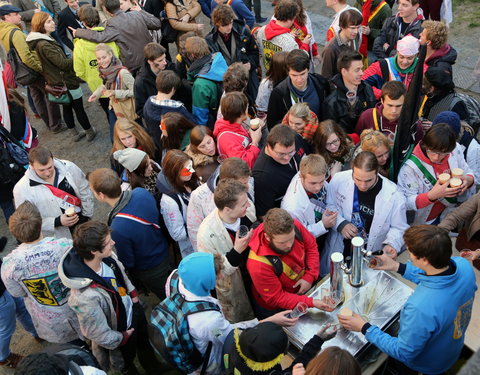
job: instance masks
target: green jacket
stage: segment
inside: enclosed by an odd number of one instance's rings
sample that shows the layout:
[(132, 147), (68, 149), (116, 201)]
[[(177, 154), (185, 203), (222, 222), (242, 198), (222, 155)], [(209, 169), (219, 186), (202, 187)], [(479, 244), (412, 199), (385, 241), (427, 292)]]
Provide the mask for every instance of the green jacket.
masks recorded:
[[(75, 72), (78, 77), (87, 83), (89, 88), (93, 92), (100, 86), (103, 84), (99, 74), (95, 52), (95, 49), (98, 43), (92, 42), (85, 39), (75, 38), (74, 40), (73, 63), (73, 67)], [(120, 53), (118, 47), (115, 42), (105, 43), (113, 49), (114, 55), (118, 58)], [(103, 31), (105, 27), (94, 27), (90, 30), (99, 31)]]
[(42, 65), (42, 74), (44, 78), (49, 85), (61, 85), (66, 84), (68, 89), (75, 89), (79, 87), (80, 80), (77, 78), (73, 69), (73, 60), (67, 57), (61, 46), (52, 38), (48, 34), (44, 34), (36, 32), (30, 32), (26, 39), (28, 44), (31, 49), (36, 51)]
[(42, 67), (40, 61), (37, 56), (35, 51), (31, 51), (26, 41), (26, 36), (19, 27), (13, 24), (4, 21), (0, 21), (0, 39), (4, 48), (7, 53), (10, 49), (9, 39), (11, 34), (12, 30), (17, 30), (13, 35), (12, 41), (14, 46), (17, 51), (22, 62), (30, 68), (40, 73), (42, 72)]
[[(372, 52), (374, 39), (379, 35), (383, 25), (384, 21), (388, 18), (392, 16), (392, 10), (388, 4), (384, 5), (372, 19), (367, 23), (370, 28), (370, 33), (368, 36), (368, 50)], [(372, 0), (371, 9), (372, 13), (383, 0)], [(365, 2), (365, 0), (356, 0), (355, 4), (354, 6), (362, 12), (362, 6)]]

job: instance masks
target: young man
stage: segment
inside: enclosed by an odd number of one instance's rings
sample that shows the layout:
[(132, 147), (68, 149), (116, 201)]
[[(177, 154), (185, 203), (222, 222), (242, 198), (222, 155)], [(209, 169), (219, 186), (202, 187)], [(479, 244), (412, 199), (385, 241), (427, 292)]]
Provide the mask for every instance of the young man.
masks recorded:
[(79, 4), (78, 0), (64, 0), (66, 6), (58, 15), (58, 35), (60, 39), (69, 49), (73, 51), (74, 45), (71, 39), (67, 35), (67, 29), (70, 35), (73, 35), (69, 27), (75, 28), (85, 28), (78, 16)]
[(358, 51), (361, 41), (361, 34), (360, 32), (362, 20), (362, 15), (357, 10), (352, 9), (342, 12), (339, 21), (340, 31), (336, 35), (325, 47), (322, 55), (323, 63), (321, 73), (323, 77), (329, 80), (339, 73), (337, 66), (337, 60), (342, 52), (354, 51)]
[(51, 343), (66, 343), (78, 340), (82, 336), (76, 315), (67, 304), (70, 293), (69, 289), (62, 284), (57, 271), (60, 260), (72, 246), (72, 241), (65, 238), (56, 239), (51, 237), (44, 238), (42, 234), (42, 218), (37, 208), (30, 201), (24, 201), (10, 218), (9, 227), (10, 231), (17, 240), (21, 244), (4, 258), (4, 262), (1, 271), (1, 276), (9, 293), (14, 297), (23, 297), (26, 307), (30, 314), (39, 337)]
[(452, 65), (455, 64), (457, 57), (457, 52), (448, 42), (448, 28), (444, 22), (427, 20), (422, 23), (423, 30), (420, 34), (420, 44), (427, 45), (427, 52), (425, 60), (425, 65), (429, 67), (435, 66), (436, 67), (442, 67), (452, 72)]
[(155, 373), (158, 369), (159, 364), (155, 358), (155, 354), (148, 340), (147, 322), (136, 291), (126, 274), (122, 264), (113, 251), (115, 243), (110, 234), (110, 230), (106, 224), (96, 221), (91, 221), (78, 227), (74, 236), (74, 247), (63, 256), (58, 269), (60, 277), (65, 286), (71, 289), (71, 294), (68, 301), (69, 305), (77, 315), (82, 332), (92, 343), (92, 351), (102, 368), (107, 369), (121, 370), (125, 373), (137, 373), (133, 360), (137, 354), (142, 367), (149, 373)]
[(223, 75), (227, 69), (227, 65), (221, 53), (217, 52), (212, 54), (205, 39), (197, 36), (188, 38), (185, 44), (186, 55), (191, 62), (187, 76), (189, 81), (193, 82), (192, 91), (192, 113), (195, 119), (195, 123), (199, 125), (207, 125), (212, 128), (215, 122), (222, 91), (222, 87)]
[(331, 94), (326, 99), (324, 103), (323, 115), (325, 119), (329, 119), (333, 120), (340, 125), (347, 134), (353, 133), (358, 120), (361, 114), (367, 109), (375, 106), (376, 100), (371, 86), (362, 81), (363, 69), (362, 55), (356, 51), (347, 51), (341, 53), (337, 62), (337, 68), (340, 74), (335, 75), (331, 81), (335, 88)]
[(142, 188), (121, 192), (121, 180), (112, 169), (102, 168), (89, 173), (88, 180), (92, 191), (96, 199), (109, 205), (112, 209), (109, 215), (108, 222), (112, 230), (112, 237), (115, 242), (119, 258), (130, 274), (141, 282), (151, 291), (161, 299), (165, 297), (164, 285), (169, 273), (168, 243), (158, 224), (159, 220), (159, 214), (155, 200), (149, 192)]
[(377, 59), (381, 59), (393, 56), (396, 54), (397, 42), (404, 37), (411, 34), (414, 38), (419, 38), (424, 18), (422, 14), (418, 12), (419, 4), (419, 0), (398, 0), (398, 13), (386, 20), (379, 35), (374, 41), (373, 52)]
[(187, 227), (190, 240), (194, 249), (197, 249), (197, 240), (198, 228), (207, 215), (214, 211), (216, 207), (214, 201), (214, 192), (219, 182), (225, 179), (234, 179), (240, 182), (248, 188), (249, 207), (247, 209), (246, 217), (252, 222), (256, 221), (255, 207), (253, 203), (254, 198), (253, 187), (254, 182), (251, 176), (251, 171), (246, 162), (236, 157), (231, 157), (222, 162), (217, 170), (211, 176), (206, 183), (201, 185), (191, 193), (187, 211)]
[(260, 28), (257, 32), (256, 38), (260, 54), (260, 61), (262, 69), (262, 74), (264, 77), (270, 66), (272, 57), (276, 53), (281, 51), (288, 52), (298, 48), (295, 38), (290, 32), (295, 18), (299, 10), (298, 4), (291, 0), (281, 0), (275, 7), (274, 13), (275, 19), (270, 21), (267, 25)]
[(233, 323), (254, 318), (239, 266), (245, 262), (244, 252), (247, 248), (252, 232), (240, 233), (241, 224), (249, 228), (253, 223), (245, 216), (250, 205), (248, 195), (248, 188), (242, 182), (232, 179), (224, 179), (219, 182), (214, 194), (214, 201), (217, 208), (205, 218), (199, 228), (197, 240), (198, 251), (208, 252), (222, 255), (225, 259), (224, 278), (217, 279), (216, 288), (217, 296), (222, 306), (222, 310), (226, 318)]
[(274, 207), (280, 207), (281, 201), (292, 179), (299, 169), (300, 161), (306, 152), (297, 141), (297, 133), (289, 127), (285, 126), (275, 126), (270, 132), (267, 138), (267, 144), (260, 154), (252, 170), (252, 175), (254, 179), (255, 203), (257, 217), (261, 218), (266, 214), (268, 210)]
[(282, 81), (273, 89), (269, 100), (268, 107), (267, 125), (270, 130), (276, 125), (280, 123), (292, 105), (298, 102), (308, 102), (311, 111), (315, 113), (320, 120), (323, 119), (322, 106), (326, 97), (330, 92), (328, 83), (325, 78), (318, 74), (309, 72), (310, 66), (310, 58), (303, 50), (295, 49), (287, 55), (287, 61), (288, 77)]
[(59, 238), (71, 238), (71, 233), (75, 226), (90, 219), (93, 215), (94, 199), (84, 174), (73, 162), (54, 158), (51, 152), (45, 148), (40, 146), (31, 150), (29, 154), (29, 167), (23, 176), (15, 186), (13, 191), (16, 208), (26, 200), (35, 204), (42, 216), (42, 231), (45, 236)]
[(330, 26), (327, 31), (326, 38), (327, 43), (336, 36), (340, 31), (340, 27), (339, 23), (340, 17), (342, 13), (348, 10), (354, 10), (361, 14), (359, 10), (347, 4), (346, 0), (326, 0), (326, 6), (334, 11), (335, 13), (333, 20)]
[(293, 178), (282, 200), (281, 207), (289, 213), (293, 218), (297, 220), (317, 239), (326, 234), (331, 227), (335, 224), (337, 215), (335, 212), (331, 212), (327, 210), (327, 204), (326, 200), (328, 191), (328, 184), (325, 180), (327, 169), (326, 162), (322, 156), (316, 154), (312, 154), (303, 158), (300, 163), (300, 170)]
[(143, 109), (143, 117), (145, 121), (145, 126), (147, 131), (155, 142), (156, 148), (162, 150), (161, 141), (161, 137), (162, 133), (160, 127), (161, 120), (164, 114), (171, 112), (178, 112), (189, 120), (194, 122), (194, 118), (186, 108), (182, 102), (172, 99), (176, 92), (181, 86), (181, 79), (173, 70), (164, 70), (159, 72), (156, 78), (156, 82), (157, 94), (148, 98)]
[[(279, 208), (273, 208), (266, 215), (263, 222), (254, 231), (249, 244), (250, 248), (247, 264), (247, 268), (252, 280), (252, 294), (254, 298), (254, 307), (257, 317), (262, 318), (270, 316), (279, 310), (292, 309), (300, 302), (304, 302), (310, 307), (315, 307), (327, 311), (332, 311), (328, 304), (321, 300), (303, 295), (308, 291), (319, 276), (319, 254), (315, 239), (309, 231), (301, 224), (292, 218), (288, 212)], [(275, 264), (283, 265), (283, 270), (289, 269), (289, 272), (282, 271), (278, 276)], [(269, 259), (272, 255), (277, 261)]]
[(412, 261), (405, 264), (399, 263), (387, 256), (380, 256), (384, 264), (377, 269), (397, 272), (405, 278), (417, 284), (415, 291), (408, 299), (400, 314), (400, 330), (397, 337), (393, 337), (367, 322), (362, 317), (355, 313), (350, 317), (338, 315), (339, 321), (345, 329), (357, 332), (362, 332), (367, 340), (393, 359), (393, 367), (397, 369), (398, 373), (411, 375), (420, 373), (427, 374), (444, 374), (456, 362), (462, 350), (465, 337), (465, 332), (470, 321), (474, 296), (477, 289), (474, 272), (468, 261), (459, 257), (452, 257), (452, 243), (446, 230), (431, 225), (419, 225), (408, 228), (403, 236)]

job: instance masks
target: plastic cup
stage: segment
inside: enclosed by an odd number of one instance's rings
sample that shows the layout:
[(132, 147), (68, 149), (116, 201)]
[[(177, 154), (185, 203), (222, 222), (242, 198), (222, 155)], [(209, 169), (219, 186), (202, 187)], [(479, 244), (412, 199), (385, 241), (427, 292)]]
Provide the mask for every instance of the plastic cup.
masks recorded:
[(451, 175), (447, 173), (443, 173), (438, 176), (438, 180), (439, 180), (441, 184), (443, 184), (447, 183), (450, 179)]
[(460, 178), (456, 177), (450, 179), (450, 187), (454, 188), (459, 187), (462, 185), (462, 180)]
[(65, 210), (65, 214), (69, 217), (71, 217), (75, 215), (75, 211), (74, 207), (69, 207)]
[(247, 236), (249, 232), (249, 228), (245, 225), (240, 225), (239, 230), (239, 238), (243, 238)]
[(260, 120), (257, 118), (255, 118), (250, 121), (250, 129), (254, 130), (254, 131), (258, 129), (260, 125)]
[(451, 171), (452, 177), (459, 177), (463, 176), (464, 172), (463, 169), (459, 168), (453, 168)]
[(308, 305), (307, 304), (303, 302), (299, 302), (292, 311), (288, 315), (287, 313), (287, 317), (294, 319), (299, 317), (307, 313), (308, 307)]
[(368, 267), (371, 268), (373, 268), (378, 267), (383, 265), (383, 263), (381, 259), (376, 257), (372, 257), (369, 261), (368, 263)]

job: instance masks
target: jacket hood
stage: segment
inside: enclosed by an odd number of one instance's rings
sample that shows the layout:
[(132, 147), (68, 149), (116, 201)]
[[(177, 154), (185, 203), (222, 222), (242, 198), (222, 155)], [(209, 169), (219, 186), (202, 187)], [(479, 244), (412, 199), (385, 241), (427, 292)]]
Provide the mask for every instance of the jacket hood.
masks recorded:
[(198, 77), (199, 77), (214, 81), (221, 82), (223, 81), (223, 76), (228, 67), (226, 62), (221, 53), (218, 52), (201, 58), (194, 61), (191, 65), (188, 73), (188, 77), (191, 81)]
[(226, 120), (222, 118), (216, 121), (213, 134), (216, 139), (218, 139), (218, 135), (223, 132), (228, 131), (239, 134), (243, 136), (249, 137), (248, 133), (247, 133), (240, 123), (231, 123)]
[(426, 61), (427, 65), (429, 61), (436, 59), (439, 61), (446, 62), (452, 65), (455, 64), (457, 57), (457, 52), (452, 46), (447, 43), (444, 46), (434, 52)]
[(265, 34), (266, 40), (270, 40), (279, 35), (287, 33), (290, 33), (290, 29), (281, 26), (277, 24), (275, 20), (271, 20), (265, 27)]
[[(424, 153), (421, 147), (421, 143), (418, 143), (415, 147), (413, 151), (413, 154), (418, 157), (418, 159), (427, 164), (433, 167), (433, 163), (430, 160)], [(449, 154), (445, 157), (447, 161), (451, 154)]]
[(59, 263), (58, 270), (58, 274), (63, 284), (67, 287), (71, 289), (82, 289), (90, 285), (93, 281), (93, 280), (85, 268), (88, 268), (79, 257), (73, 247), (63, 255)]
[(181, 260), (178, 269), (178, 273), (185, 288), (196, 296), (209, 296), (211, 290), (215, 289), (216, 278), (214, 262), (214, 257), (212, 253), (197, 252), (191, 254)]
[(209, 178), (206, 183), (209, 189), (213, 194), (214, 192), (216, 187), (218, 183), (218, 179), (220, 171), (220, 166), (222, 165), (219, 165)]
[(43, 40), (51, 42), (55, 42), (54, 39), (47, 34), (40, 33), (38, 32), (32, 32), (34, 31), (30, 32), (26, 38), (26, 40), (30, 48), (35, 49), (36, 46), (39, 41)]
[(6, 43), (8, 43), (10, 34), (11, 30), (16, 29), (21, 30), (19, 27), (11, 23), (3, 21), (0, 21), (0, 39), (4, 41)]
[[(31, 185), (45, 184), (46, 182), (38, 176), (34, 170), (29, 166), (25, 173), (25, 175), (30, 181)], [(54, 158), (54, 166), (57, 172), (61, 175), (65, 176), (67, 172), (65, 165), (61, 160)]]
[[(434, 289), (444, 289), (449, 287), (457, 281), (463, 275), (459, 275), (460, 270), (459, 269), (462, 265), (463, 262), (469, 265), (467, 260), (463, 258), (459, 257), (452, 257), (450, 261), (454, 263), (456, 267), (454, 274), (443, 276), (427, 276), (423, 271), (417, 276), (423, 286)], [(408, 262), (412, 263), (410, 260)]]
[[(341, 74), (337, 74), (331, 79), (331, 83), (335, 86), (335, 88), (347, 93), (349, 90), (345, 85), (343, 80)], [(365, 84), (362, 80), (361, 82), (357, 89), (357, 96), (360, 96), (360, 92), (361, 94), (365, 89)]]
[[(412, 26), (420, 22), (422, 22), (426, 19), (425, 18), (423, 14), (423, 10), (419, 7), (417, 11), (417, 16), (410, 24), (410, 26)], [(402, 21), (402, 19), (399, 12), (396, 12), (398, 13), (394, 16), (397, 18), (395, 20), (399, 25)]]
[(169, 194), (177, 192), (175, 190), (166, 177), (162, 171), (160, 171), (157, 176), (156, 185), (157, 188), (160, 193)]
[(155, 75), (152, 71), (149, 64), (148, 63), (147, 59), (144, 59), (143, 63), (140, 69), (138, 74), (142, 77), (152, 77), (155, 81), (156, 77)]

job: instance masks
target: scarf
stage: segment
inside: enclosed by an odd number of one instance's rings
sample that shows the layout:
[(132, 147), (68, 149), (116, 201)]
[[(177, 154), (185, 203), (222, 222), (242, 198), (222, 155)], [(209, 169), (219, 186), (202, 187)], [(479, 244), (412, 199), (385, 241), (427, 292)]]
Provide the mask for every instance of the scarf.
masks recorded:
[(111, 62), (107, 68), (98, 68), (99, 70), (99, 77), (100, 77), (107, 88), (107, 89), (111, 89), (112, 85), (115, 81), (119, 72), (123, 67), (123, 66), (120, 60), (113, 55), (112, 54), (112, 58)]
[(396, 57), (392, 59), (393, 61), (394, 67), (397, 71), (397, 72), (407, 75), (405, 74), (410, 74), (414, 73), (418, 60), (417, 56), (411, 66), (405, 69), (401, 69), (398, 65), (397, 63), (397, 59)]

